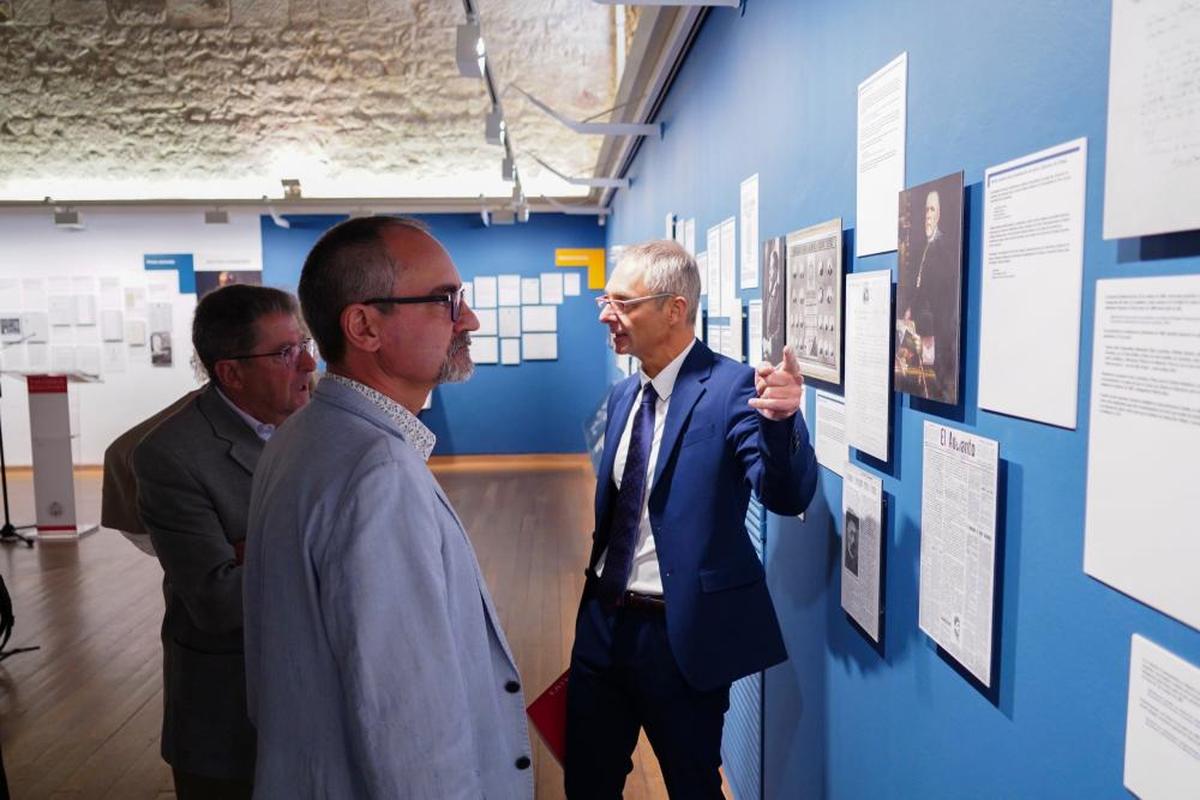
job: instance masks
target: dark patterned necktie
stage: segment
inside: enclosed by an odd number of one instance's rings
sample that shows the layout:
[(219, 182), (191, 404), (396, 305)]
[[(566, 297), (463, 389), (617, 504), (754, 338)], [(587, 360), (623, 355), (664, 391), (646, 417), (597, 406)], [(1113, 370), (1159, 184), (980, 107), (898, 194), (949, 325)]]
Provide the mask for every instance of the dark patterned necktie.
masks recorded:
[(641, 520), (649, 457), (652, 445), (657, 395), (652, 384), (646, 383), (631, 434), (620, 487), (611, 519), (609, 541), (599, 588), (599, 596), (604, 603), (610, 606), (617, 605), (625, 591), (631, 572), (638, 531)]

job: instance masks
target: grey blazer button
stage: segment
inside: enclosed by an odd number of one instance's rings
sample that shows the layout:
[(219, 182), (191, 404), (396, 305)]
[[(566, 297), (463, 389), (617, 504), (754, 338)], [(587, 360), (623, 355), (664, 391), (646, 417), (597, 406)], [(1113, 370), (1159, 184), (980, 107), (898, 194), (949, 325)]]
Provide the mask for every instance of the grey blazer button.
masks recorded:
[(504, 687), (506, 692), (513, 694), (517, 693), (520, 689), (520, 685), (518, 682), (509, 680)]
[(515, 765), (518, 770), (524, 770), (530, 767), (531, 763), (530, 759), (526, 756), (521, 756), (516, 760)]

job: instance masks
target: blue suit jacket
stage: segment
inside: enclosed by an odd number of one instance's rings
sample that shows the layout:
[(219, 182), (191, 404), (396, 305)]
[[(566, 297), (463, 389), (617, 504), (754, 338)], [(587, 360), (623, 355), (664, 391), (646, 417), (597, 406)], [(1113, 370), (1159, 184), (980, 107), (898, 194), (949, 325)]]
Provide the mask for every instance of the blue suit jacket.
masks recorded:
[[(681, 367), (670, 402), (650, 489), (649, 514), (663, 583), (668, 635), (674, 657), (687, 681), (698, 690), (712, 689), (787, 659), (787, 655), (761, 565), (746, 532), (744, 518), (752, 489), (770, 511), (783, 515), (795, 515), (805, 510), (817, 487), (816, 461), (801, 413), (783, 422), (769, 421), (747, 404), (755, 394), (753, 369), (712, 352), (698, 340)], [(595, 501), (596, 526), (589, 573), (608, 544), (609, 520), (616, 491), (612, 476), (615, 453), (640, 384), (636, 375), (614, 386), (608, 401), (608, 421)], [(608, 663), (605, 653), (580, 653), (594, 663)]]

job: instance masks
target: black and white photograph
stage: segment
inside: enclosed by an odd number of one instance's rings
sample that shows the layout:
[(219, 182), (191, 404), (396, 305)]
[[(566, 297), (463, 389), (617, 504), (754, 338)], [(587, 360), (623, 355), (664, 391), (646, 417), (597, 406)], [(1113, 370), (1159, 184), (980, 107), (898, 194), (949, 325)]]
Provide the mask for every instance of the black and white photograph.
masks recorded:
[(173, 367), (173, 358), (170, 331), (154, 331), (149, 335), (151, 365), (159, 367)]
[(7, 343), (13, 343), (22, 341), (22, 328), (20, 315), (0, 316), (0, 341)]
[(963, 175), (961, 171), (905, 190), (900, 194), (898, 232), (898, 261), (899, 269), (896, 310), (896, 339), (894, 373), (896, 390), (943, 403), (956, 404), (958, 400), (961, 311), (963, 205)]
[(782, 363), (786, 334), (786, 237), (775, 237), (762, 241), (761, 276), (763, 311), (762, 358), (772, 364)]
[(842, 378), (842, 296), (843, 276), (841, 219), (837, 218), (787, 234), (787, 287), (788, 306), (786, 312), (787, 344), (791, 345), (804, 376), (840, 386)]
[(845, 514), (844, 527), (844, 568), (857, 577), (859, 573), (858, 564), (859, 518), (853, 511), (847, 510)]

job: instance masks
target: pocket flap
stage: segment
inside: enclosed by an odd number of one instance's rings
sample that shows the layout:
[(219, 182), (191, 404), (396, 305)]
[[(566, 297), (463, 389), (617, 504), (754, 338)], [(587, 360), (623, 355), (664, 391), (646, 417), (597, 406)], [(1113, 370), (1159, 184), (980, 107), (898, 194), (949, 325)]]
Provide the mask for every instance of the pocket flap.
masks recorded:
[(700, 579), (701, 587), (704, 592), (713, 592), (740, 587), (754, 583), (764, 578), (764, 571), (760, 563), (755, 562), (736, 566), (700, 571)]

